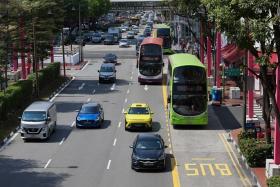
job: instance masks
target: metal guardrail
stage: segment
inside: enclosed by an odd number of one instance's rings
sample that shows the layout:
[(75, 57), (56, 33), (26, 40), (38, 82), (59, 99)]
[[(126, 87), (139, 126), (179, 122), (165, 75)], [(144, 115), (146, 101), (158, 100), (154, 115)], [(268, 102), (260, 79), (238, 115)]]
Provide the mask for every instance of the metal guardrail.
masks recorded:
[[(66, 46), (64, 47), (65, 55), (73, 55), (79, 52), (79, 47), (73, 46), (71, 51), (71, 47), (70, 46)], [(54, 47), (54, 54), (62, 54), (62, 47)]]

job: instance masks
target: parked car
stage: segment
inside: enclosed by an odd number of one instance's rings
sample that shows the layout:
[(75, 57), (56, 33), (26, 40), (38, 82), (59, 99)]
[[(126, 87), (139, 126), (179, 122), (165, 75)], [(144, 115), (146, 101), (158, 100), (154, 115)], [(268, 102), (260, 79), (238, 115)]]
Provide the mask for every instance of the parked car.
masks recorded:
[(115, 64), (111, 63), (103, 63), (100, 68), (100, 70), (98, 70), (99, 74), (99, 83), (101, 83), (105, 81), (114, 82), (116, 82), (116, 71)]
[(135, 170), (144, 169), (157, 169), (164, 170), (166, 167), (166, 157), (165, 148), (167, 148), (167, 146), (165, 146), (164, 141), (160, 135), (158, 134), (138, 134), (135, 139), (132, 146), (129, 147), (132, 148), (131, 163), (131, 168)]
[(99, 33), (94, 33), (92, 37), (92, 42), (95, 43), (100, 43), (102, 39), (101, 34)]
[(23, 140), (32, 139), (48, 139), (50, 136), (55, 130), (56, 129), (57, 115), (55, 103), (54, 103), (47, 101), (36, 101), (38, 102), (34, 102), (25, 109), (21, 117), (18, 117), (21, 119), (20, 126), (20, 131), (21, 137)]
[(134, 39), (134, 31), (129, 31), (127, 34), (127, 39)]
[(111, 53), (106, 53), (108, 54), (105, 54), (104, 58), (103, 56), (104, 62), (105, 63), (115, 63), (116, 65), (117, 61), (117, 56), (115, 54)]
[(127, 39), (121, 39), (119, 42), (119, 47), (129, 47), (129, 44)]
[(104, 44), (105, 45), (113, 45), (115, 42), (114, 36), (112, 35), (106, 35), (104, 41), (103, 40)]
[(104, 122), (104, 112), (102, 107), (99, 103), (95, 102), (91, 102), (89, 103), (83, 104), (81, 108), (78, 110), (77, 111), (78, 113), (76, 117), (76, 126), (77, 128), (88, 127), (96, 127), (100, 128)]
[(125, 118), (125, 130), (134, 129), (145, 129), (152, 130), (152, 117), (153, 113), (150, 108), (148, 104), (142, 103), (134, 103), (124, 112)]

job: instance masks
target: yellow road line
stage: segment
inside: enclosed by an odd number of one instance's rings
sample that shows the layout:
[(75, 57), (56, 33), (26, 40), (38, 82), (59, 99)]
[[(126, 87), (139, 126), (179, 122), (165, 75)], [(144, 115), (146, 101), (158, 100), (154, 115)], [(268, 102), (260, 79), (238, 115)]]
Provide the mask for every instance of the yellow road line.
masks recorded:
[(240, 168), (242, 167), (238, 164), (237, 164), (232, 155), (233, 153), (231, 152), (229, 147), (231, 146), (229, 145), (228, 144), (221, 134), (218, 134), (219, 137), (223, 143), (225, 148), (226, 148), (226, 150), (232, 162), (232, 163), (238, 174), (240, 179), (244, 186), (247, 186), (251, 184), (248, 184), (248, 180), (246, 176), (242, 173)]
[[(171, 158), (172, 176), (173, 182), (173, 187), (180, 187), (179, 171), (178, 173), (178, 171), (176, 159), (174, 158), (175, 157)], [(170, 126), (168, 124), (168, 118), (167, 103), (166, 80), (164, 77), (162, 88), (163, 100), (164, 107), (166, 114), (165, 112), (166, 118), (166, 125), (168, 130), (170, 131)], [(169, 148), (171, 149), (170, 153), (174, 153), (172, 145), (172, 143), (170, 140)]]
[(213, 161), (216, 159), (214, 158), (192, 158), (193, 161)]
[[(225, 138), (224, 134), (222, 134), (223, 137), (228, 146), (231, 151), (232, 154), (236, 161), (238, 166), (240, 167), (238, 168), (242, 168), (243, 167), (239, 164), (239, 160), (236, 155), (229, 143), (226, 141), (226, 136)], [(252, 186), (252, 184), (250, 180), (249, 180), (247, 176), (246, 178), (246, 175), (242, 169), (241, 171), (243, 175), (244, 177), (245, 175), (245, 179), (250, 186)]]

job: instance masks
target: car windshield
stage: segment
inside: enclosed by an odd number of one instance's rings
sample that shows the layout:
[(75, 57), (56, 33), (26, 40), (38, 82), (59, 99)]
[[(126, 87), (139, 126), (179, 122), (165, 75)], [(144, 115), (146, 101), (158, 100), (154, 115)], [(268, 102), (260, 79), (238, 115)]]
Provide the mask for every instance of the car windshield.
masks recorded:
[(96, 106), (83, 106), (80, 111), (81, 114), (85, 114), (98, 113), (98, 107)]
[(113, 67), (103, 66), (102, 66), (100, 70), (100, 72), (113, 72)]
[(47, 116), (45, 111), (27, 111), (23, 113), (22, 118), (23, 121), (42, 121), (46, 120), (46, 118)]
[(115, 58), (117, 57), (113, 54), (106, 54), (104, 58)]
[(133, 107), (129, 108), (128, 114), (149, 114), (149, 109), (146, 107)]
[(121, 40), (119, 41), (121, 42), (126, 42), (128, 41), (123, 39)]
[(136, 144), (135, 148), (137, 149), (146, 150), (161, 150), (163, 147), (161, 141), (157, 139), (146, 139), (148, 140), (141, 139), (143, 140), (139, 140)]
[(96, 33), (92, 36), (95, 37), (101, 37), (101, 35), (102, 34)]

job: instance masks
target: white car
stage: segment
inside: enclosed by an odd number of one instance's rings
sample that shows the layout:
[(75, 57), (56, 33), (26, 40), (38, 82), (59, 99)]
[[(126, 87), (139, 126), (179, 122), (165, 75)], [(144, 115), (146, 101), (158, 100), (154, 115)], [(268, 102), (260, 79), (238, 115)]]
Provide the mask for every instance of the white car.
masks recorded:
[(127, 40), (125, 39), (121, 39), (119, 42), (119, 47), (129, 47), (129, 44)]
[(132, 32), (133, 30), (136, 35), (139, 33), (139, 27), (136, 26), (132, 28)]
[(134, 39), (134, 31), (129, 31), (127, 34), (127, 39)]

